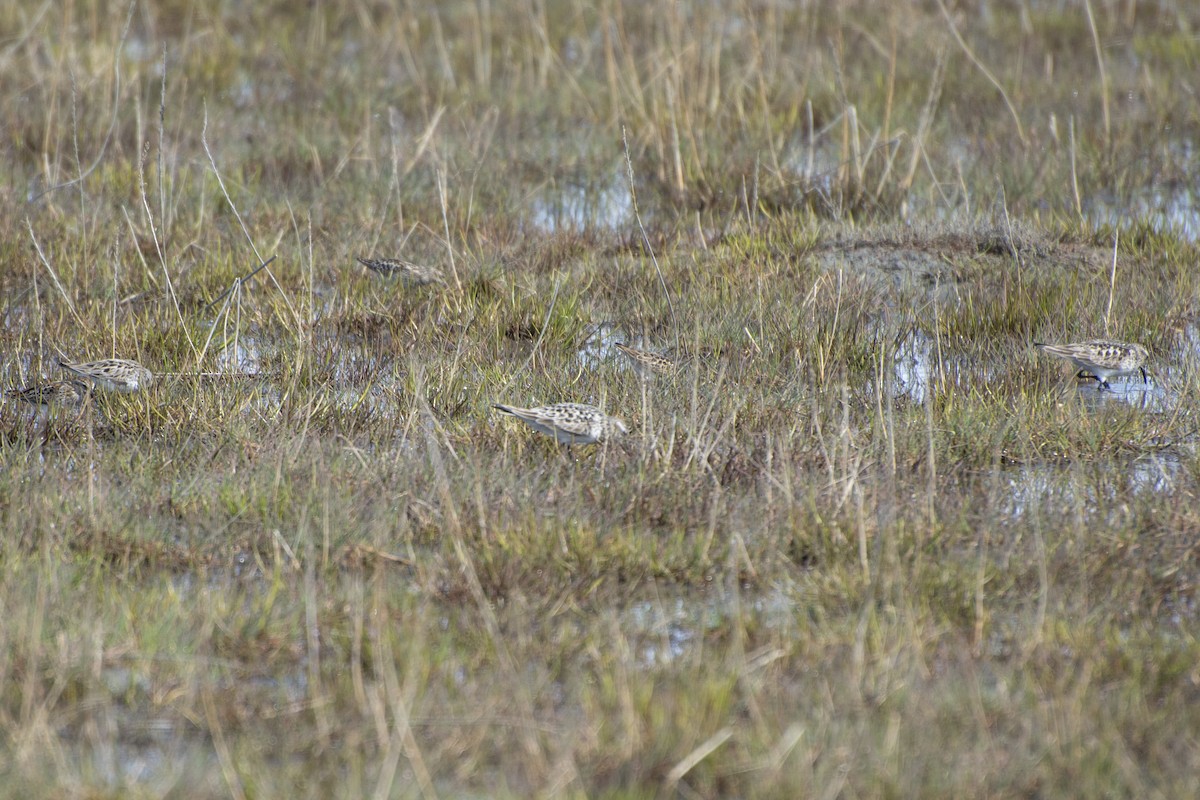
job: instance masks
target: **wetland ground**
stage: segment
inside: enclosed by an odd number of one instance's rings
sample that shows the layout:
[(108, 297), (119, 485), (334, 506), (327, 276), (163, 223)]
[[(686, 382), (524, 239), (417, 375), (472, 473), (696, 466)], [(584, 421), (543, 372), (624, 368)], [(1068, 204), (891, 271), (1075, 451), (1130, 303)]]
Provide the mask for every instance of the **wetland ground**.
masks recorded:
[[(1165, 2), (560, 2), (2, 4), (0, 8), (0, 232), (0, 387), (54, 379), (56, 359), (136, 358), (159, 376), (151, 389), (40, 417), (14, 402), (0, 410), (0, 795), (15, 797), (1183, 797), (1200, 795), (1200, 541), (1198, 181), (1200, 10)], [(630, 425), (622, 441), (566, 451), (490, 407), (568, 401), (598, 404)], [(1151, 382), (1123, 380), (1100, 393), (1030, 344), (1103, 336), (1146, 344)], [(445, 283), (413, 287), (366, 271), (355, 256), (396, 257), (441, 270)], [(614, 349), (621, 340), (687, 357), (676, 374), (643, 380)]]

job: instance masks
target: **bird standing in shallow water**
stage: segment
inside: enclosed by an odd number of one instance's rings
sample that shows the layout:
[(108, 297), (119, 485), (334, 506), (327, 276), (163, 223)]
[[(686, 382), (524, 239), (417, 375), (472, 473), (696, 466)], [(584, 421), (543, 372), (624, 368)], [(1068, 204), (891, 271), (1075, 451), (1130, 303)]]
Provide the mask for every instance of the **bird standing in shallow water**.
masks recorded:
[(576, 444), (589, 444), (610, 439), (619, 433), (623, 434), (629, 432), (621, 420), (607, 415), (594, 406), (575, 403), (559, 403), (535, 408), (525, 408), (495, 404), (493, 408), (518, 418), (538, 431), (554, 437), (558, 443), (569, 445)]
[(98, 361), (85, 363), (70, 363), (65, 360), (59, 360), (60, 367), (76, 375), (89, 380), (97, 386), (101, 388), (123, 392), (133, 392), (151, 385), (153, 381), (153, 375), (150, 370), (134, 361), (122, 359), (107, 359)]
[(1084, 342), (1060, 345), (1033, 343), (1045, 353), (1069, 360), (1079, 369), (1092, 375), (1098, 381), (1098, 389), (1110, 388), (1108, 378), (1141, 372), (1144, 384), (1148, 380), (1143, 366), (1149, 354), (1146, 348), (1140, 344), (1119, 342), (1107, 340), (1090, 340)]

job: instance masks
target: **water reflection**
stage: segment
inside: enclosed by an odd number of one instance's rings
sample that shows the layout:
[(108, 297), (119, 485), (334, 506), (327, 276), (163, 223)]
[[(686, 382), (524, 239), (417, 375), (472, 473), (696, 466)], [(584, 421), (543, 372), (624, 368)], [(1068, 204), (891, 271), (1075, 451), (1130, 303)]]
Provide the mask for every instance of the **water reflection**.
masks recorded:
[(925, 401), (932, 381), (943, 386), (966, 387), (976, 383), (983, 385), (992, 380), (993, 371), (970, 359), (955, 357), (939, 359), (935, 343), (932, 337), (921, 331), (915, 331), (899, 342), (893, 355), (893, 394), (898, 397), (906, 397), (914, 403), (919, 404)]
[(1111, 464), (1086, 471), (1084, 465), (1037, 464), (1004, 471), (1006, 489), (999, 508), (1001, 515), (1017, 522), (1033, 510), (1062, 514), (1082, 512), (1086, 518), (1106, 513), (1105, 507), (1120, 500), (1123, 495), (1169, 494), (1175, 491), (1184, 472), (1180, 456), (1170, 453), (1157, 453), (1126, 464)]
[(538, 192), (531, 201), (532, 224), (542, 232), (577, 231), (592, 229), (612, 230), (626, 228), (633, 220), (633, 209), (623, 161), (619, 161), (614, 167), (599, 174), (608, 176), (598, 181), (582, 181), (578, 183), (554, 183)]
[[(1183, 180), (1156, 181), (1134, 190), (1128, 197), (1109, 193), (1093, 193), (1086, 204), (1085, 215), (1094, 224), (1119, 228), (1129, 224), (1131, 220), (1144, 220), (1156, 232), (1172, 231), (1188, 242), (1200, 242), (1200, 194), (1192, 182)], [(1172, 140), (1165, 145), (1165, 152), (1176, 174), (1189, 176), (1193, 172), (1197, 155), (1195, 143), (1189, 140)]]
[(249, 375), (257, 375), (261, 368), (261, 359), (260, 346), (257, 340), (249, 336), (241, 336), (224, 347), (217, 355), (216, 363), (219, 372)]
[(795, 613), (796, 601), (783, 587), (765, 591), (740, 594), (718, 591), (688, 593), (633, 602), (621, 612), (621, 629), (631, 639), (638, 662), (645, 667), (659, 666), (676, 661), (701, 648), (706, 634), (719, 629), (733, 620), (745, 620), (755, 616), (764, 626), (786, 627)]
[(644, 601), (635, 603), (625, 611), (626, 623), (623, 627), (629, 635), (640, 642), (637, 652), (641, 662), (646, 665), (666, 664), (683, 656), (689, 643), (696, 637), (696, 628), (703, 624), (703, 608), (687, 602), (682, 596), (664, 601)]
[(577, 353), (580, 363), (586, 368), (595, 370), (609, 360), (620, 354), (615, 347), (616, 343), (625, 342), (627, 334), (617, 323), (610, 321), (604, 321), (588, 327), (584, 332), (584, 340)]
[(905, 395), (918, 404), (924, 402), (929, 382), (931, 366), (932, 340), (924, 333), (917, 331), (899, 343), (894, 354), (893, 361), (894, 394), (898, 396)]
[(1112, 379), (1108, 388), (1098, 389), (1094, 380), (1078, 380), (1075, 390), (1084, 407), (1093, 410), (1098, 410), (1112, 403), (1122, 403), (1147, 412), (1164, 412), (1168, 410), (1168, 393), (1164, 387), (1151, 379), (1143, 384), (1140, 376), (1135, 379)]

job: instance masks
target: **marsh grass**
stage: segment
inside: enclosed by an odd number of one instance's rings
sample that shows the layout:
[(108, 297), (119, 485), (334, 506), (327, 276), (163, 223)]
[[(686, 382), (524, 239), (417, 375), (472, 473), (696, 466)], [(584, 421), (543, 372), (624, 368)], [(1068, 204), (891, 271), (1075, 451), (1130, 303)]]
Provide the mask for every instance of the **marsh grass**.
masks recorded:
[[(0, 384), (13, 387), (55, 378), (57, 355), (137, 358), (159, 377), (147, 392), (100, 397), (82, 414), (0, 408), (0, 782), (9, 796), (924, 796), (1193, 796), (1200, 788), (1196, 698), (1198, 276), (1194, 221), (1155, 212), (1110, 226), (1101, 210), (1194, 183), (1195, 112), (1177, 92), (1197, 61), (1191, 12), (1141, 4), (1007, 11), (834, 2), (813, 5), (441, 4), (426, 6), (107, 6), (0, 8), (8, 192), (0, 195)], [(1140, 341), (1153, 351), (1152, 380), (1101, 394), (1030, 343), (1101, 336)], [(596, 403), (631, 426), (621, 441), (565, 451), (490, 407), (563, 400)], [(447, 283), (413, 288), (366, 271), (355, 256), (397, 257), (442, 269)], [(674, 374), (640, 379), (611, 344), (625, 339), (683, 357)]]

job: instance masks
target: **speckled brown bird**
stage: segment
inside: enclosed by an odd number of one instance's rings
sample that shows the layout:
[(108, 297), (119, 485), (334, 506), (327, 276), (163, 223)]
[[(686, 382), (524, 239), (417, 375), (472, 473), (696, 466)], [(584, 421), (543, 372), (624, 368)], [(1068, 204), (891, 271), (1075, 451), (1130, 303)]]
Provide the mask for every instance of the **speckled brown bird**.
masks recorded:
[(134, 361), (122, 359), (105, 359), (99, 361), (84, 363), (70, 363), (65, 360), (59, 360), (60, 367), (78, 376), (89, 380), (98, 387), (108, 390), (114, 390), (122, 392), (134, 392), (153, 384), (153, 375), (150, 370)]
[(1110, 388), (1108, 380), (1112, 377), (1134, 374), (1140, 372), (1145, 383), (1147, 378), (1144, 366), (1149, 354), (1146, 348), (1140, 344), (1103, 340), (1091, 340), (1083, 342), (1059, 345), (1040, 343), (1034, 343), (1042, 352), (1068, 360), (1078, 368), (1094, 376), (1098, 383), (1098, 389)]
[(444, 277), (440, 270), (434, 267), (421, 265), (397, 259), (369, 259), (356, 257), (357, 261), (374, 272), (388, 277), (395, 276), (412, 285), (424, 285), (432, 283), (444, 284)]
[(628, 429), (621, 420), (607, 415), (594, 406), (575, 403), (560, 403), (534, 408), (524, 408), (499, 404), (493, 405), (495, 409), (518, 418), (539, 432), (553, 436), (558, 443), (569, 445), (576, 444), (588, 444), (612, 439), (618, 434), (628, 433)]

